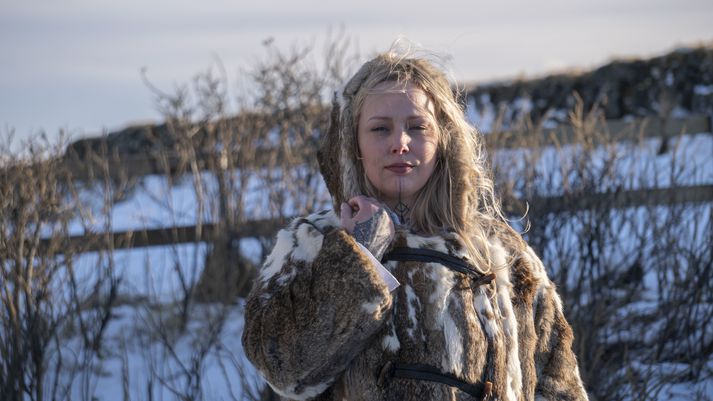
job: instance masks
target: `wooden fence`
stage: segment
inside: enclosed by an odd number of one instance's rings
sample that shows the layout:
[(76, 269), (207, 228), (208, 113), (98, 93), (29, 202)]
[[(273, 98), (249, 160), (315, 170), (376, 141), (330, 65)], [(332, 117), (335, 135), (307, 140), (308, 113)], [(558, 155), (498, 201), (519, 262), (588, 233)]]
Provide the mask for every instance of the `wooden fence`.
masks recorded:
[[(598, 208), (604, 205), (608, 208), (627, 208), (645, 206), (704, 203), (713, 201), (713, 184), (665, 189), (643, 189), (604, 193), (596, 193), (574, 197), (564, 196), (530, 199), (527, 204), (539, 214)], [(122, 249), (208, 241), (216, 238), (218, 227), (212, 223), (199, 226), (186, 226), (84, 235), (67, 238), (67, 246), (78, 245), (85, 252), (107, 249)], [(646, 138), (671, 138), (686, 133), (713, 133), (713, 116), (696, 115), (683, 119), (648, 118), (630, 121), (612, 120), (606, 122), (606, 130), (614, 135), (617, 141), (640, 140), (643, 132)], [(120, 172), (123, 177), (135, 178), (153, 174), (164, 174), (168, 171), (174, 171), (180, 162), (179, 158), (164, 154), (161, 160), (145, 156), (117, 155), (108, 161), (108, 170), (111, 174)], [(286, 223), (283, 219), (248, 221), (232, 229), (233, 238), (270, 236)], [(486, 134), (486, 147), (510, 148), (520, 146), (521, 140), (508, 133)], [(562, 126), (557, 128), (543, 130), (550, 143), (569, 144), (575, 139), (573, 126)], [(81, 159), (68, 157), (66, 160), (74, 179), (89, 180), (96, 176)], [(522, 215), (526, 207), (524, 202), (518, 200), (505, 201), (504, 210), (515, 215)], [(199, 160), (198, 166), (206, 164)]]

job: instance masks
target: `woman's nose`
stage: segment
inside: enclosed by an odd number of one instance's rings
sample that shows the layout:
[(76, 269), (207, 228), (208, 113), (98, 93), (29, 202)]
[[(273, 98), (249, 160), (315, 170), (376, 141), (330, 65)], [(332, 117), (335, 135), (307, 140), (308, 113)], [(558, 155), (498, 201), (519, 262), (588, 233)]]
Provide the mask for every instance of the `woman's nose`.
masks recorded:
[(409, 142), (409, 138), (407, 134), (404, 130), (398, 130), (395, 134), (392, 143), (391, 153), (396, 154), (406, 154), (409, 150), (408, 144)]

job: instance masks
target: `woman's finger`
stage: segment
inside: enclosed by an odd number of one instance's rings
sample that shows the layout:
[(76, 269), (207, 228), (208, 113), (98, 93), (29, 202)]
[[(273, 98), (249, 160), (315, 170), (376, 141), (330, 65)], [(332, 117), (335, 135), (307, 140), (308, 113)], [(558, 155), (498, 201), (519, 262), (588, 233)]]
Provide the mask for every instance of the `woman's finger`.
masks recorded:
[(362, 197), (358, 197), (352, 198), (353, 202), (356, 206), (352, 208), (358, 209), (353, 215), (353, 219), (357, 222), (361, 222), (367, 220), (377, 212), (380, 206), (378, 202), (370, 198), (361, 196)]
[(340, 212), (340, 216), (343, 218), (352, 218), (353, 216), (353, 207), (349, 204), (345, 202), (344, 201), (341, 205)]
[(340, 217), (341, 225), (348, 231), (346, 232), (352, 233), (356, 223), (355, 222), (353, 216), (353, 208), (347, 203), (342, 203), (340, 209)]

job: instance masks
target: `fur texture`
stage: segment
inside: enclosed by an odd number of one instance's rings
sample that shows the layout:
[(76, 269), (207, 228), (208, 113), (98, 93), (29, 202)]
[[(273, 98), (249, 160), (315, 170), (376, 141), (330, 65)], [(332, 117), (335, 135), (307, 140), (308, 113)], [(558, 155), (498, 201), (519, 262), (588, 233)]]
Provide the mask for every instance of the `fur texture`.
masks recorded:
[[(491, 253), (503, 263), (492, 285), (473, 288), (467, 277), (434, 263), (390, 262), (386, 266), (402, 285), (390, 293), (368, 258), (349, 235), (340, 228), (336, 214), (327, 212), (296, 220), (278, 235), (278, 240), (247, 302), (243, 341), (247, 355), (276, 391), (289, 400), (466, 400), (472, 397), (446, 385), (422, 381), (392, 379), (381, 386), (377, 381), (378, 371), (387, 361), (431, 365), (470, 382), (487, 380), (492, 382), (496, 398), (503, 400), (580, 400), (586, 398), (571, 345), (572, 333), (564, 317), (560, 300), (540, 261), (529, 248), (521, 250), (508, 249), (495, 237), (491, 242)], [(462, 258), (460, 240), (452, 233), (426, 238), (399, 231), (394, 244), (434, 249)]]
[[(380, 383), (377, 375), (385, 363), (427, 364), (472, 383), (490, 381), (493, 385), (493, 400), (582, 400), (587, 398), (572, 349), (572, 331), (565, 320), (559, 295), (536, 254), (503, 222), (491, 222), (475, 236), (488, 257), (475, 267), (484, 272), (494, 271), (496, 278), (490, 285), (475, 286), (469, 278), (436, 263), (390, 262), (384, 265), (402, 284), (391, 293), (364, 250), (342, 228), (335, 212), (327, 211), (297, 219), (277, 235), (277, 242), (264, 265), (246, 305), (243, 343), (247, 355), (275, 390), (287, 399), (336, 401), (439, 400), (472, 400), (471, 396), (447, 385), (419, 380), (393, 379)], [(332, 198), (334, 210), (339, 212), (341, 203), (363, 193), (359, 185), (359, 162), (354, 133), (353, 97), (379, 63), (371, 62), (364, 64), (343, 90), (345, 105), (342, 111), (335, 95), (329, 131), (322, 137), (318, 157), (321, 172)], [(445, 156), (454, 162), (447, 180), (453, 190), (451, 212), (468, 222), (477, 222), (478, 200), (486, 180), (468, 169), (476, 161), (470, 132), (451, 130), (452, 140)], [(391, 246), (433, 249), (475, 263), (466, 256), (464, 239), (452, 232), (426, 237), (407, 232), (398, 232)]]

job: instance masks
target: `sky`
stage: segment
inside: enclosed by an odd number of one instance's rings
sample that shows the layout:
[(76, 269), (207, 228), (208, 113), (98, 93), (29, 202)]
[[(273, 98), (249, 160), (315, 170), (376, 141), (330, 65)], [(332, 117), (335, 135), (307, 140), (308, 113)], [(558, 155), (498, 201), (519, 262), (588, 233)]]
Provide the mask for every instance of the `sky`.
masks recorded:
[(174, 0), (0, 0), (0, 132), (3, 139), (13, 131), (15, 144), (44, 131), (51, 139), (63, 130), (73, 138), (95, 136), (136, 123), (161, 122), (153, 94), (142, 79), (142, 69), (153, 85), (169, 91), (175, 86), (190, 83), (191, 78), (220, 60), (230, 80), (236, 81), (239, 74), (266, 54), (262, 43), (269, 37), (279, 49), (323, 43), (331, 32), (342, 30), (365, 60), (376, 51), (384, 51), (399, 37), (447, 58), (450, 77), (463, 84), (532, 77), (566, 69), (587, 70), (617, 58), (659, 56), (679, 47), (713, 42), (713, 0), (563, 0), (545, 1), (517, 0), (486, 1), (468, 0), (440, 0), (436, 2), (367, 0), (352, 2), (301, 0), (204, 0), (200, 1)]

